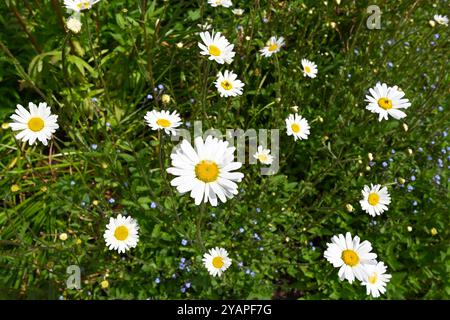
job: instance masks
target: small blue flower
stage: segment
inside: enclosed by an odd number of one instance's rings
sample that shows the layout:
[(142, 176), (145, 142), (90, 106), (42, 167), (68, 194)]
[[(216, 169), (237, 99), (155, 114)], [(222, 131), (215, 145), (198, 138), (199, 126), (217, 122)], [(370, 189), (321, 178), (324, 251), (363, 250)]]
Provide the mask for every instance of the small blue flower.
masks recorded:
[(191, 287), (191, 283), (190, 282), (186, 282), (185, 285), (186, 288), (190, 288)]
[(437, 86), (435, 84), (431, 84), (430, 87), (432, 90), (436, 90)]
[(256, 209), (257, 214), (258, 213), (262, 212), (261, 211), (261, 210), (258, 206)]
[(443, 107), (442, 106), (438, 106), (438, 111), (441, 112), (443, 111)]
[(396, 153), (395, 149), (391, 149), (391, 154), (395, 154)]
[(180, 259), (181, 263), (185, 263), (186, 259), (183, 257)]
[(262, 19), (263, 24), (264, 23), (268, 23), (269, 20), (265, 17)]
[(154, 92), (158, 92), (158, 88), (156, 87), (154, 87), (153, 90)]
[(215, 213), (211, 213), (211, 217), (214, 218), (216, 217)]
[(154, 95), (148, 94), (146, 98), (148, 99), (146, 100), (153, 100), (153, 96)]
[(412, 185), (408, 185), (407, 187), (407, 191), (410, 192), (414, 190), (414, 187)]
[(157, 85), (159, 86), (157, 86), (159, 90), (163, 90), (164, 89), (164, 85), (160, 84)]
[(419, 152), (423, 152), (423, 148), (421, 147), (419, 147), (418, 150)]
[(410, 43), (407, 41), (405, 41), (404, 44), (404, 46), (410, 46)]
[(393, 64), (390, 60), (387, 64), (388, 69), (389, 68), (393, 68), (394, 65)]
[(359, 51), (356, 47), (354, 50), (354, 54), (357, 55), (359, 54)]
[(413, 201), (412, 205), (415, 206), (419, 205), (418, 204), (417, 201)]
[(431, 46), (435, 46), (436, 43), (433, 41), (431, 41), (430, 44)]
[(444, 154), (446, 154), (446, 149), (442, 148), (444, 149), (441, 149), (441, 153)]
[(371, 161), (369, 162), (369, 166), (373, 167), (376, 163), (377, 162)]
[(74, 186), (76, 184), (74, 180), (71, 180), (70, 183), (71, 186)]
[(108, 122), (106, 122), (106, 126), (109, 127), (112, 125)]
[(180, 270), (184, 270), (185, 268), (186, 267), (184, 263), (179, 263), (179, 268)]
[(174, 272), (172, 275), (173, 280), (174, 279), (178, 278), (177, 277), (177, 276)]
[(411, 181), (415, 181), (416, 179), (417, 178), (413, 175), (410, 177)]
[(382, 165), (385, 169), (388, 165), (388, 163), (384, 161), (383, 160)]
[(389, 162), (392, 162), (395, 161), (391, 158), (389, 158)]
[(151, 202), (150, 208), (151, 207), (153, 209), (157, 207), (156, 203), (155, 202)]
[(91, 149), (96, 150), (98, 148), (97, 144), (91, 144)]
[(160, 278), (158, 277), (154, 280), (155, 282), (155, 283), (159, 284), (160, 282)]
[(184, 287), (182, 287), (181, 290), (182, 293), (185, 293), (186, 292), (186, 288)]
[(251, 272), (251, 270), (250, 269), (246, 269), (245, 274), (250, 274)]
[(84, 202), (81, 202), (81, 206), (83, 207), (86, 206), (86, 202), (82, 201)]
[(252, 278), (253, 277), (255, 276), (255, 272), (252, 271), (250, 274)]
[(428, 155), (427, 158), (427, 160), (431, 161), (433, 159), (432, 156)]
[(253, 238), (259, 241), (260, 239), (261, 241), (261, 239), (257, 233), (254, 233), (253, 236)]
[(388, 41), (387, 39), (387, 44), (389, 45), (393, 45), (394, 44), (394, 40), (393, 39), (389, 39)]
[(189, 100), (191, 104), (194, 104), (195, 103), (195, 99), (193, 98), (192, 98)]
[(99, 100), (95, 97), (94, 96), (91, 100), (93, 103), (97, 103), (98, 101)]
[(241, 260), (238, 264), (239, 267), (243, 267), (243, 265), (244, 265), (242, 261)]
[(262, 247), (259, 247), (260, 252), (261, 251), (264, 251), (264, 247), (260, 246)]
[(434, 34), (434, 37), (436, 40), (440, 38), (440, 35), (438, 34)]
[(113, 198), (111, 198), (107, 201), (111, 204), (115, 203), (115, 199)]
[(188, 242), (186, 239), (182, 239), (181, 244), (184, 246), (186, 246)]
[(244, 228), (240, 227), (242, 228), (239, 228), (239, 232), (242, 233), (245, 231)]
[(189, 272), (190, 272), (190, 267), (188, 266), (186, 266), (186, 271)]
[(255, 219), (252, 221), (254, 225), (258, 225), (256, 224), (258, 223), (256, 219)]

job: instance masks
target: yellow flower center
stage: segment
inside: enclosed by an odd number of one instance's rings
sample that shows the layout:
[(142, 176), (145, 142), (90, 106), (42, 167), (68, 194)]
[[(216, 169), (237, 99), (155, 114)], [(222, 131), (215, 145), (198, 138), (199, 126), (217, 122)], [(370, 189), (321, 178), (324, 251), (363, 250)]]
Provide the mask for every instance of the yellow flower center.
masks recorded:
[(123, 241), (127, 239), (129, 233), (128, 228), (122, 225), (122, 226), (117, 227), (114, 233), (115, 238), (120, 241)]
[(225, 80), (221, 82), (221, 85), (223, 89), (227, 90), (231, 90), (233, 87), (230, 81), (226, 80)]
[(392, 102), (393, 101), (385, 97), (378, 99), (378, 105), (382, 108), (386, 110), (392, 109), (393, 107)]
[(376, 193), (370, 193), (368, 199), (368, 201), (370, 205), (375, 206), (377, 205), (380, 199), (380, 196)]
[(220, 56), (221, 52), (221, 51), (218, 47), (214, 45), (210, 45), (209, 48), (209, 53), (214, 56)]
[(310, 73), (311, 72), (311, 68), (309, 66), (305, 66), (304, 69), (304, 70), (306, 73)]
[(28, 128), (33, 131), (36, 132), (37, 132), (41, 131), (44, 127), (45, 124), (44, 123), (43, 119), (39, 117), (32, 117), (28, 122)]
[(165, 119), (161, 119), (163, 118), (159, 119), (155, 122), (160, 126), (166, 128), (170, 126), (171, 124), (171, 122), (169, 120)]
[(218, 269), (223, 267), (224, 263), (224, 261), (222, 257), (218, 256), (216, 257), (214, 257), (212, 263), (215, 268), (219, 268)]
[(368, 281), (372, 284), (375, 284), (377, 282), (378, 276), (376, 272), (373, 272), (371, 276), (368, 277)]
[(217, 164), (215, 162), (207, 160), (201, 160), (195, 167), (195, 173), (197, 178), (202, 181), (206, 183), (212, 182), (216, 181), (219, 175), (219, 168)]
[(291, 127), (292, 131), (296, 133), (300, 132), (300, 126), (297, 124), (295, 123), (291, 125)]
[(266, 154), (260, 154), (258, 157), (258, 159), (262, 162), (264, 162), (268, 160), (268, 158)]
[(276, 43), (272, 43), (271, 45), (270, 43), (268, 50), (272, 52), (278, 49), (278, 45)]
[(344, 250), (341, 257), (345, 264), (350, 266), (353, 267), (359, 264), (359, 258), (356, 252), (352, 250)]
[(85, 2), (81, 2), (77, 4), (78, 9), (88, 9), (89, 7), (89, 1), (83, 1)]

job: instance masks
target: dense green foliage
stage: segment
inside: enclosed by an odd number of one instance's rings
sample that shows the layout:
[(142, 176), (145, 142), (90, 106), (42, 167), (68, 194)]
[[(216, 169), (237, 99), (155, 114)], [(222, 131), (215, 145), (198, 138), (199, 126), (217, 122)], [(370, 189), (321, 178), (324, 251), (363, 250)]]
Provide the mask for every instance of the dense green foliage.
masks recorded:
[[(5, 126), (0, 131), (0, 298), (76, 299), (221, 298), (370, 299), (362, 286), (339, 281), (336, 270), (322, 255), (332, 235), (349, 232), (371, 242), (379, 259), (385, 262), (392, 277), (383, 299), (450, 299), (449, 184), (449, 118), (448, 26), (428, 24), (435, 14), (448, 12), (448, 1), (376, 1), (382, 10), (381, 30), (367, 29), (367, 1), (323, 1), (303, 0), (281, 1), (241, 1), (234, 5), (245, 10), (242, 16), (234, 15), (230, 8), (212, 8), (204, 1), (103, 0), (81, 14), (82, 30), (78, 35), (66, 31), (64, 21), (70, 16), (57, 0), (26, 1), (10, 0), (0, 3), (0, 121), (7, 123), (17, 104), (46, 101), (58, 118), (60, 127), (47, 148), (40, 143), (30, 146), (14, 139), (13, 131)], [(260, 165), (245, 164), (240, 171), (246, 174), (236, 197), (214, 208), (209, 205), (196, 206), (190, 195), (179, 195), (165, 172), (174, 143), (147, 127), (143, 118), (147, 111), (164, 108), (179, 111), (185, 124), (200, 120), (205, 128), (280, 129), (280, 170), (273, 176), (260, 175)], [(378, 116), (366, 110), (365, 95), (378, 81), (400, 86), (412, 104), (405, 119), (378, 122)], [(105, 246), (103, 235), (108, 219), (120, 213), (132, 215), (140, 224), (140, 241), (137, 247), (120, 255)], [(200, 25), (207, 22), (235, 45), (236, 57), (230, 67), (208, 62), (198, 51)], [(364, 184), (386, 184), (393, 200), (387, 212), (375, 218), (362, 211), (359, 202)], [(224, 246), (234, 261), (222, 278), (211, 278), (201, 261), (205, 248)], [(220, 98), (213, 83), (219, 70), (232, 69), (245, 84), (243, 96), (236, 98)], [(309, 140), (296, 141), (285, 134), (285, 120), (294, 105), (311, 124)], [(277, 55), (265, 59), (258, 52), (272, 35), (284, 36), (287, 44)], [(83, 281), (81, 290), (66, 290), (67, 266), (80, 265)], [(302, 76), (300, 60), (304, 57), (317, 63), (319, 72), (315, 80)], [(171, 102), (163, 107), (161, 93), (170, 94)], [(106, 278), (110, 285), (106, 290), (99, 285)], [(354, 212), (347, 212), (345, 204), (352, 204)], [(59, 234), (68, 233), (68, 240), (60, 240)], [(369, 166), (368, 152), (375, 156)], [(153, 90), (160, 83), (165, 90)]]

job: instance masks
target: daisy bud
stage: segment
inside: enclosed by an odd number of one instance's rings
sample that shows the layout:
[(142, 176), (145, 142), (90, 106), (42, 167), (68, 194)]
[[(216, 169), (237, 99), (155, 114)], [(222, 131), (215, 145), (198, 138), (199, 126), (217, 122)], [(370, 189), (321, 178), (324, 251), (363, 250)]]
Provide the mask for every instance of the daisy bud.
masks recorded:
[(77, 245), (79, 245), (83, 242), (79, 239), (77, 239), (76, 242)]
[(437, 235), (438, 232), (436, 228), (433, 228), (429, 231), (431, 231), (431, 235), (433, 236)]
[(1, 128), (5, 130), (9, 128), (9, 123), (3, 123), (1, 127), (3, 127)]
[(183, 48), (184, 44), (181, 42), (179, 42), (176, 44), (177, 48), (181, 48), (179, 49)]
[(82, 25), (81, 21), (77, 17), (73, 16), (67, 20), (66, 25), (67, 29), (76, 34), (80, 32)]
[(249, 40), (250, 42), (251, 38), (250, 36), (246, 36), (245, 38), (248, 42)]
[(11, 192), (17, 192), (21, 189), (20, 188), (17, 184), (13, 184), (15, 185), (12, 185), (10, 189), (11, 189)]
[(167, 94), (163, 94), (161, 99), (164, 105), (165, 104), (169, 104), (171, 100), (171, 99), (170, 95)]
[(62, 233), (59, 235), (59, 239), (62, 241), (63, 241), (67, 240), (68, 236), (67, 233)]
[(361, 164), (362, 164), (362, 160), (358, 160), (358, 163)]
[(100, 284), (102, 289), (105, 289), (109, 287), (109, 282), (107, 280), (103, 280)]
[(336, 0), (336, 4), (339, 5), (340, 5), (341, 1), (342, 0)]
[(398, 178), (399, 183), (401, 184), (405, 184), (406, 180), (402, 178)]
[(373, 161), (374, 158), (372, 153), (368, 153), (368, 157), (369, 161)]
[(412, 232), (413, 228), (410, 226), (408, 226), (407, 229), (408, 232)]
[(371, 169), (371, 167), (370, 166), (366, 166), (366, 171), (370, 171)]
[(336, 23), (335, 22), (331, 22), (330, 24), (331, 28), (334, 28), (332, 29), (336, 28)]
[(285, 239), (286, 242), (289, 242), (290, 240), (289, 236), (288, 238), (287, 236)]
[(91, 203), (95, 206), (96, 206), (100, 203), (96, 200), (95, 200)]
[(349, 212), (353, 212), (354, 210), (353, 206), (350, 204), (346, 204), (346, 210)]
[(403, 123), (403, 128), (406, 133), (408, 130), (408, 125), (405, 123)]
[(409, 148), (408, 147), (408, 152), (411, 156), (413, 154), (413, 150)]
[(435, 22), (432, 20), (430, 20), (429, 23), (431, 27), (435, 27)]
[(294, 106), (290, 108), (295, 112), (298, 112), (298, 108), (300, 108), (298, 106)]

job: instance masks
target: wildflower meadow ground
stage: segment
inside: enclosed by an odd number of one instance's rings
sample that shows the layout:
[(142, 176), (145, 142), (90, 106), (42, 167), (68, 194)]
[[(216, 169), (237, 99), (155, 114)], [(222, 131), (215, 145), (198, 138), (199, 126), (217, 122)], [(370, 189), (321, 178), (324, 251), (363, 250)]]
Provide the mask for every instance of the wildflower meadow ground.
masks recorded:
[(4, 0), (0, 8), (0, 299), (450, 299), (449, 177), (450, 149), (448, 134), (450, 124), (448, 58), (449, 49), (448, 18), (450, 3), (446, 0), (419, 1), (293, 0), (287, 1), (173, 0)]

